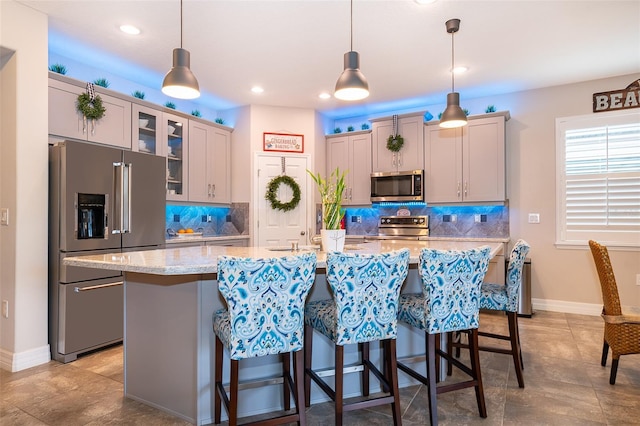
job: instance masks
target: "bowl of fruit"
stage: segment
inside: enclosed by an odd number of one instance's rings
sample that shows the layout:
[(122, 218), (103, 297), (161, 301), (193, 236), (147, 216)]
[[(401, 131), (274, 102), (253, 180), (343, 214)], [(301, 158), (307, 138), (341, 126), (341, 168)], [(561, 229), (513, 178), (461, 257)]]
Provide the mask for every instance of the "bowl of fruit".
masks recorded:
[(195, 231), (191, 228), (188, 228), (184, 229), (184, 228), (177, 231), (177, 236), (180, 237), (189, 237), (202, 236), (202, 232), (199, 232)]

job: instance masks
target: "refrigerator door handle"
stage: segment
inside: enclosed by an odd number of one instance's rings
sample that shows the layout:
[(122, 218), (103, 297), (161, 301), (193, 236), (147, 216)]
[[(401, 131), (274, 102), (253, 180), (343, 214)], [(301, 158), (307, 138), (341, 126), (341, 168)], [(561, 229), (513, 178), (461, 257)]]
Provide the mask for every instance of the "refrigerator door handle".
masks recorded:
[(114, 162), (114, 212), (113, 225), (112, 234), (118, 234), (122, 233), (123, 229), (124, 203), (123, 204), (124, 181), (124, 164), (121, 162)]
[(122, 186), (123, 192), (121, 193), (122, 199), (122, 224), (121, 233), (131, 233), (132, 213), (131, 205), (132, 197), (131, 198), (132, 191), (132, 172), (133, 170), (132, 163), (123, 163), (123, 179)]

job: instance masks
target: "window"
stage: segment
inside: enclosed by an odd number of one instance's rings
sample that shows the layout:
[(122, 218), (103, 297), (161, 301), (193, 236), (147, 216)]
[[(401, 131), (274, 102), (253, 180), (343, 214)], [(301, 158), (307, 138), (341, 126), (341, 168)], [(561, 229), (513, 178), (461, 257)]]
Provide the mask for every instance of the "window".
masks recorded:
[(556, 238), (558, 244), (585, 244), (590, 238), (608, 245), (640, 247), (640, 112), (618, 112), (556, 119), (556, 142), (558, 171), (557, 192), (558, 212)]

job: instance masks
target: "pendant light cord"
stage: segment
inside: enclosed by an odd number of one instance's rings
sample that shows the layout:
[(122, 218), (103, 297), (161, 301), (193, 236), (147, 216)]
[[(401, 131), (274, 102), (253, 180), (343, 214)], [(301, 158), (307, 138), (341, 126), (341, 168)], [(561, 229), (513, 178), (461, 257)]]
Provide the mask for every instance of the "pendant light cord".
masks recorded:
[(180, 47), (182, 50), (183, 46), (183, 4), (182, 0), (180, 0), (180, 22), (181, 20), (180, 29)]
[(353, 0), (351, 0), (350, 11), (350, 51), (353, 51)]
[(452, 87), (452, 92), (455, 92), (454, 85), (454, 43), (454, 39), (455, 31), (451, 33), (452, 39), (452, 64), (451, 69)]

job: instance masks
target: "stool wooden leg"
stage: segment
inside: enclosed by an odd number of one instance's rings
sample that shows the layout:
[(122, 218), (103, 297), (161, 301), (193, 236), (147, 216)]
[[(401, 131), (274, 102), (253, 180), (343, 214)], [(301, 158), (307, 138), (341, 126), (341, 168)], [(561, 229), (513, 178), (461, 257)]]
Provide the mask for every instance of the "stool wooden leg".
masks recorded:
[(305, 370), (304, 379), (304, 387), (305, 403), (305, 407), (310, 407), (310, 399), (311, 377), (307, 372), (311, 370), (312, 362), (312, 353), (313, 333), (313, 329), (311, 326), (305, 325), (304, 330), (304, 372)]
[(291, 399), (290, 390), (288, 382), (288, 378), (291, 377), (290, 370), (290, 353), (282, 353), (281, 356), (282, 369), (283, 385), (283, 398), (284, 410), (286, 411), (290, 410), (291, 406)]
[(486, 419), (487, 415), (482, 381), (479, 355), (478, 340), (478, 329), (473, 329), (469, 331), (469, 346), (470, 356), (472, 375), (473, 379), (477, 381), (475, 388), (476, 397), (480, 416)]
[(304, 368), (304, 354), (303, 350), (295, 351), (293, 361), (295, 381), (295, 391), (294, 400), (296, 408), (296, 412), (299, 417), (299, 426), (306, 426), (306, 411), (303, 402), (303, 398), (305, 393), (304, 384), (305, 377)]
[(229, 408), (228, 412), (229, 418), (229, 426), (237, 426), (238, 408), (238, 394), (239, 382), (238, 384), (239, 361), (231, 359), (231, 363), (230, 386), (229, 404)]
[(521, 350), (519, 342), (518, 333), (517, 316), (516, 312), (507, 312), (511, 347), (511, 352), (514, 363), (515, 370), (518, 382), (520, 388), (525, 388), (522, 370), (521, 355)]
[(434, 426), (438, 424), (437, 407), (436, 370), (436, 340), (440, 338), (440, 334), (430, 334), (426, 333), (426, 363), (428, 386), (427, 386), (429, 406), (430, 424)]
[(369, 396), (369, 388), (370, 390), (369, 381), (369, 373), (370, 371), (368, 366), (369, 356), (369, 342), (362, 342), (364, 343), (359, 343), (359, 347), (362, 359), (363, 368), (362, 375), (362, 396)]
[(219, 393), (219, 387), (222, 383), (223, 359), (223, 345), (220, 339), (216, 335), (215, 342), (215, 356), (214, 379), (214, 386), (213, 390), (214, 394), (214, 424), (220, 424), (221, 420), (221, 397)]
[(393, 422), (394, 426), (401, 426), (402, 422), (401, 415), (401, 408), (399, 394), (399, 390), (397, 370), (396, 339), (389, 339), (383, 342), (386, 363), (387, 367), (385, 369), (387, 374), (385, 375), (390, 384), (391, 389), (390, 390), (393, 396), (392, 408)]
[(343, 372), (344, 364), (344, 347), (340, 345), (335, 345), (335, 410), (335, 426), (342, 426), (343, 418), (343, 407), (344, 403), (343, 399), (344, 397), (343, 390), (344, 376)]

